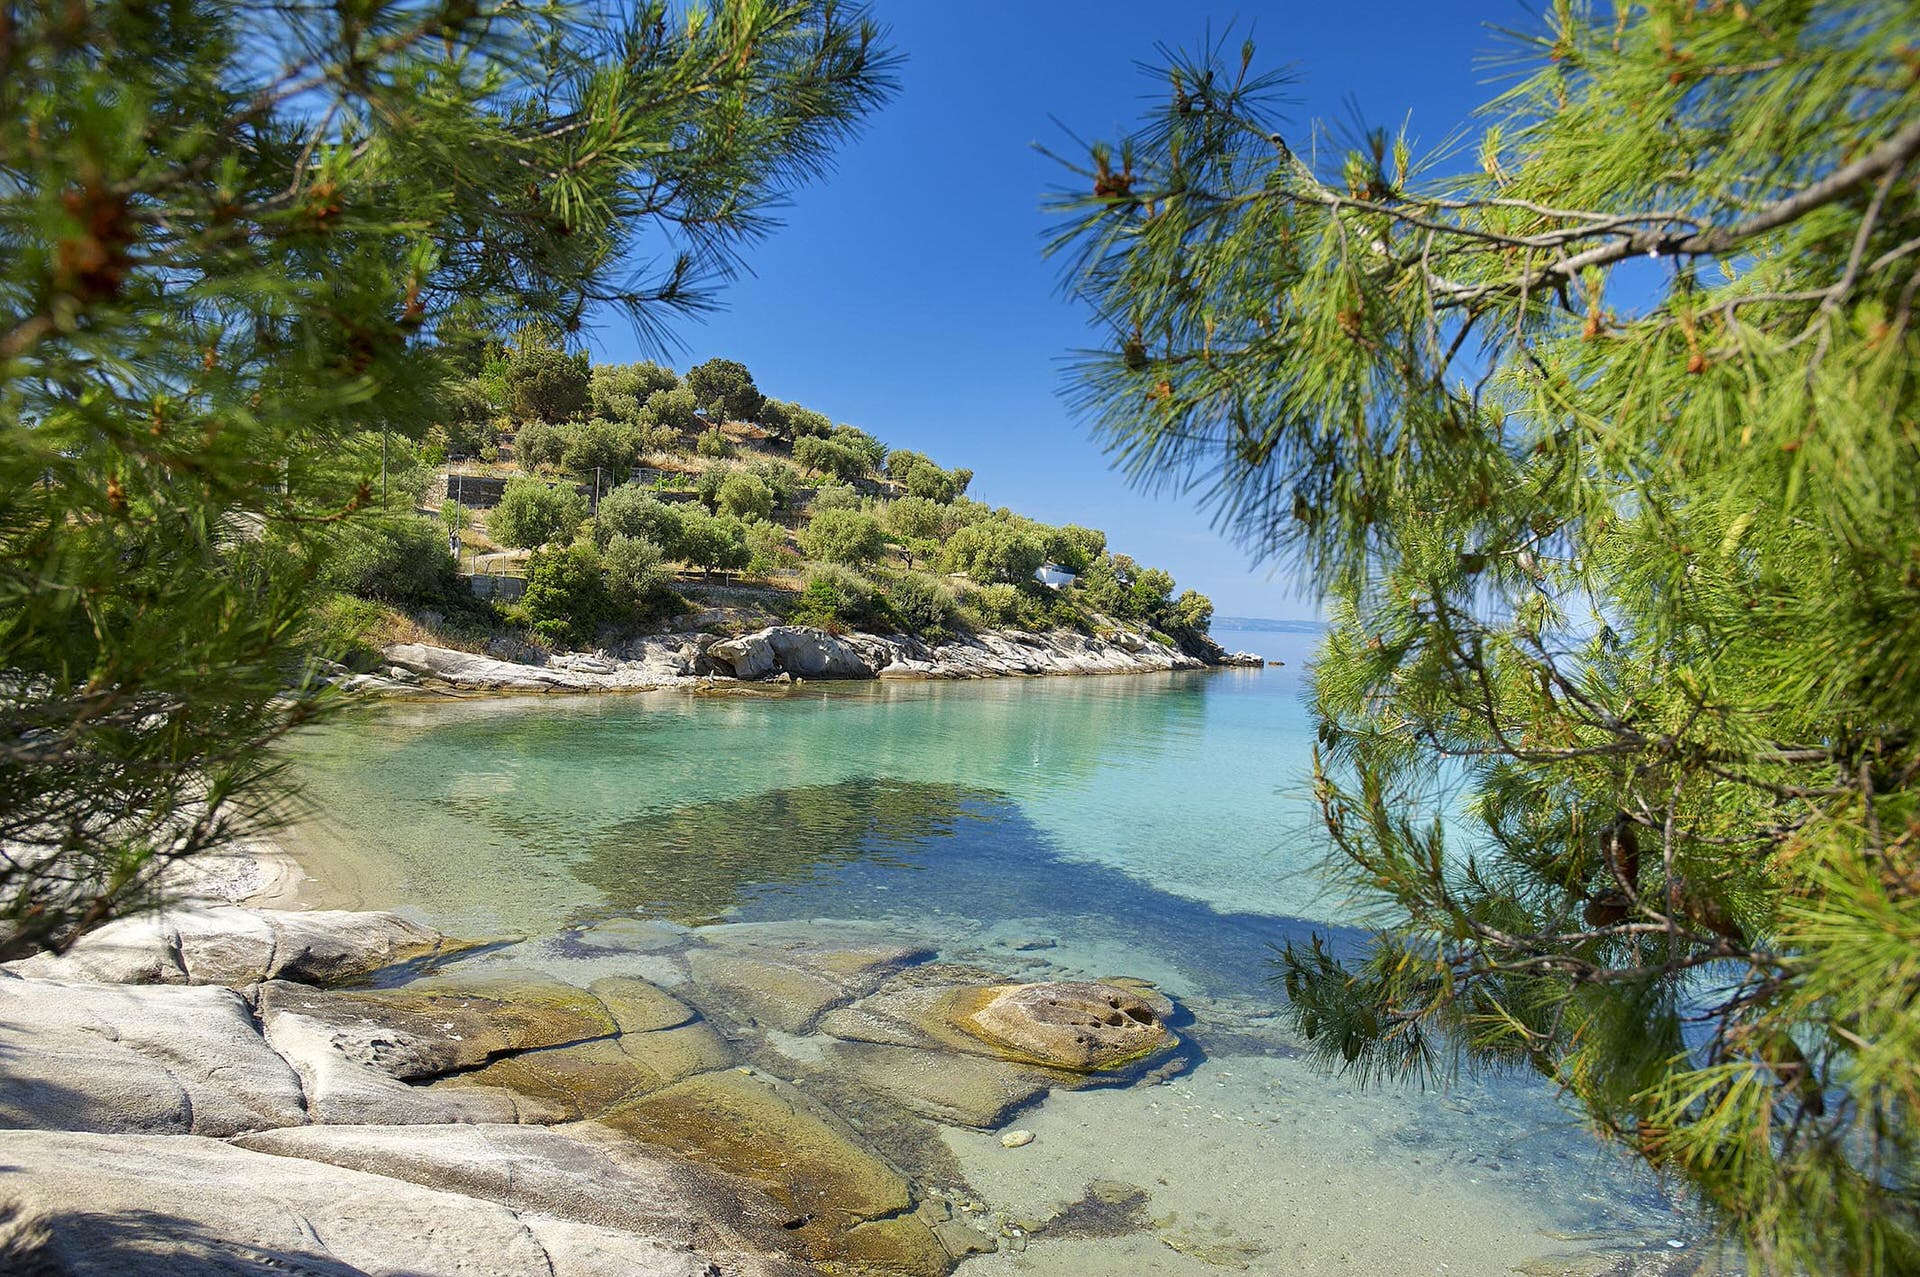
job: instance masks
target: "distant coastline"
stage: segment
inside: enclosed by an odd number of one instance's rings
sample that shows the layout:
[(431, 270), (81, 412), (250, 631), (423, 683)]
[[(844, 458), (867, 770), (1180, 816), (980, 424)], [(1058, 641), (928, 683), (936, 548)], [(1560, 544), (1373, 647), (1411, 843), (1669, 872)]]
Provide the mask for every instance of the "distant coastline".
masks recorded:
[(1322, 634), (1326, 628), (1324, 622), (1308, 620), (1282, 620), (1267, 618), (1217, 616), (1211, 621), (1214, 629), (1244, 632), (1265, 632), (1303, 634)]

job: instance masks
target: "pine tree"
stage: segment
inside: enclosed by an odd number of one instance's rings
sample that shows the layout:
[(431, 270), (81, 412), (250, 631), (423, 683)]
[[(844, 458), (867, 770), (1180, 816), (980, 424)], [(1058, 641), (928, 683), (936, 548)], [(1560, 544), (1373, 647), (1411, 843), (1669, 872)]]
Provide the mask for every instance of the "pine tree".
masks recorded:
[(424, 427), (448, 371), (472, 373), (471, 334), (544, 321), (572, 333), (592, 310), (621, 312), (650, 340), (676, 315), (701, 309), (778, 204), (888, 92), (891, 57), (859, 7), (822, 0), (717, 0), (616, 10), (453, 0), (364, 0), (265, 8), (235, 0), (109, 0), (47, 5), (0, 2), (0, 918), (0, 957), (67, 944), (88, 927), (146, 898), (160, 868), (271, 819), (279, 792), (271, 744), (322, 706), (312, 675), (293, 656), (308, 587), (332, 534), (378, 506), (382, 434)]
[(1315, 667), (1318, 790), (1341, 876), (1379, 932), (1364, 953), (1296, 945), (1282, 962), (1292, 1017), (1329, 1063), (1371, 1076), (1431, 1076), (1464, 1065), (1531, 1068), (1556, 1081), (1602, 1134), (1696, 1188), (1763, 1270), (1866, 1273), (1920, 1270), (1915, 1107), (1920, 1088), (1920, 347), (1912, 321), (1920, 284), (1920, 6), (1895, 0), (1819, 5), (1672, 0), (1607, 10), (1559, 0), (1539, 34), (1516, 37), (1513, 85), (1486, 106), (1476, 137), (1424, 153), (1405, 130), (1343, 138), (1284, 129), (1250, 46), (1168, 58), (1159, 108), (1123, 143), (1092, 148), (1055, 247), (1111, 340), (1077, 366), (1083, 407), (1140, 482), (1200, 486), (1220, 522), (1328, 598), (1334, 627)]

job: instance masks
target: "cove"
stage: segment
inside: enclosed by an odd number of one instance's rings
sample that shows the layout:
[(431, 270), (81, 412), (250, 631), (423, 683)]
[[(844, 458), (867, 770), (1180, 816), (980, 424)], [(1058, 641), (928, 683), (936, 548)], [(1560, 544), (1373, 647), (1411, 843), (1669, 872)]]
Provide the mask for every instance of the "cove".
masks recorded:
[(577, 979), (580, 972), (647, 971), (645, 953), (623, 953), (622, 927), (640, 918), (696, 928), (779, 921), (833, 934), (877, 927), (938, 954), (1022, 979), (1144, 977), (1181, 1002), (1184, 1069), (1158, 1084), (1057, 1093), (1017, 1119), (1039, 1139), (1009, 1151), (991, 1133), (945, 1128), (937, 1174), (1003, 1217), (1067, 1220), (1026, 1247), (967, 1259), (962, 1272), (1152, 1273), (1412, 1271), (1583, 1272), (1697, 1243), (1701, 1227), (1648, 1180), (1595, 1149), (1539, 1083), (1518, 1079), (1467, 1081), (1445, 1093), (1363, 1089), (1309, 1068), (1276, 1013), (1270, 947), (1316, 930), (1359, 944), (1350, 908), (1323, 890), (1315, 870), (1326, 850), (1308, 786), (1311, 729), (1292, 670), (965, 683), (818, 685), (771, 697), (701, 697), (678, 693), (381, 705), (355, 710), (295, 741), (289, 758), (307, 801), (289, 842), (316, 877), (315, 902), (397, 909), (454, 935), (507, 938), (469, 961)]

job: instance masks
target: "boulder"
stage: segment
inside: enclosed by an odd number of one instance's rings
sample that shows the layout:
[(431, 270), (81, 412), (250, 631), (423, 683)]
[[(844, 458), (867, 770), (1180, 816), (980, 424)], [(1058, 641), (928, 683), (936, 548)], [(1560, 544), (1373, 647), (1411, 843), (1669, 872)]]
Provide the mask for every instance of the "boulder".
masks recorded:
[(8, 964), (8, 970), (31, 977), (127, 984), (214, 984), (238, 987), (262, 980), (287, 979), (318, 983), (355, 979), (391, 964), (441, 952), (447, 941), (437, 932), (389, 912), (260, 910), (228, 904), (167, 910), (120, 919), (87, 934), (64, 954), (40, 954)]
[(818, 629), (796, 626), (772, 626), (741, 637), (721, 640), (708, 647), (705, 655), (730, 667), (738, 679), (751, 680), (782, 672), (798, 678), (827, 679), (865, 679), (874, 677), (877, 666), (869, 663), (857, 645)]
[[(479, 1160), (464, 1178), (475, 1186), (489, 1182), (516, 1206), (307, 1158), (327, 1147), (315, 1141), (270, 1153), (190, 1136), (104, 1136), (64, 1132), (0, 1132), (0, 1164), (7, 1165), (8, 1213), (0, 1221), (0, 1270), (67, 1277), (187, 1277), (281, 1271), (340, 1277), (452, 1277), (459, 1275), (540, 1273), (560, 1277), (706, 1277), (721, 1271), (749, 1277), (795, 1277), (803, 1270), (774, 1256), (740, 1252), (723, 1236), (704, 1232), (689, 1249), (685, 1213), (671, 1214), (660, 1230), (630, 1214), (618, 1226), (580, 1218), (602, 1208), (597, 1191), (563, 1192), (607, 1168), (592, 1156), (510, 1143), (488, 1149), (493, 1133), (471, 1133), (439, 1150), (448, 1174), (462, 1157)], [(414, 1151), (332, 1145), (341, 1161), (357, 1157), (430, 1176), (430, 1141), (395, 1131)], [(628, 1175), (617, 1188), (646, 1192)], [(654, 1193), (649, 1200), (672, 1207), (675, 1198)]]
[(264, 1042), (241, 995), (216, 987), (152, 987), (80, 984), (0, 975), (0, 1127), (119, 1133), (189, 1133), (220, 1137), (305, 1122), (302, 1085), (288, 1064)]
[(990, 1045), (1007, 1058), (1081, 1073), (1107, 1071), (1152, 1055), (1172, 1045), (1175, 1039), (1165, 1024), (1161, 1005), (1131, 988), (1113, 984), (1076, 981), (994, 986), (959, 991), (947, 1005), (950, 1023)]
[(601, 684), (593, 674), (523, 664), (425, 644), (394, 644), (384, 649), (383, 656), (388, 663), (422, 677), (465, 690), (586, 691)]

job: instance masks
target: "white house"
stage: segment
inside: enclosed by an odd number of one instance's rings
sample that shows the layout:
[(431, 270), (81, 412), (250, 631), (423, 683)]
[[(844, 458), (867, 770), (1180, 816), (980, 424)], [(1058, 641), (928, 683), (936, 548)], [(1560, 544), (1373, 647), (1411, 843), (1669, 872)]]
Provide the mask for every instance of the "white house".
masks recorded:
[(1058, 590), (1074, 583), (1077, 579), (1077, 575), (1060, 565), (1050, 562), (1042, 565), (1035, 573), (1035, 579), (1052, 589)]

